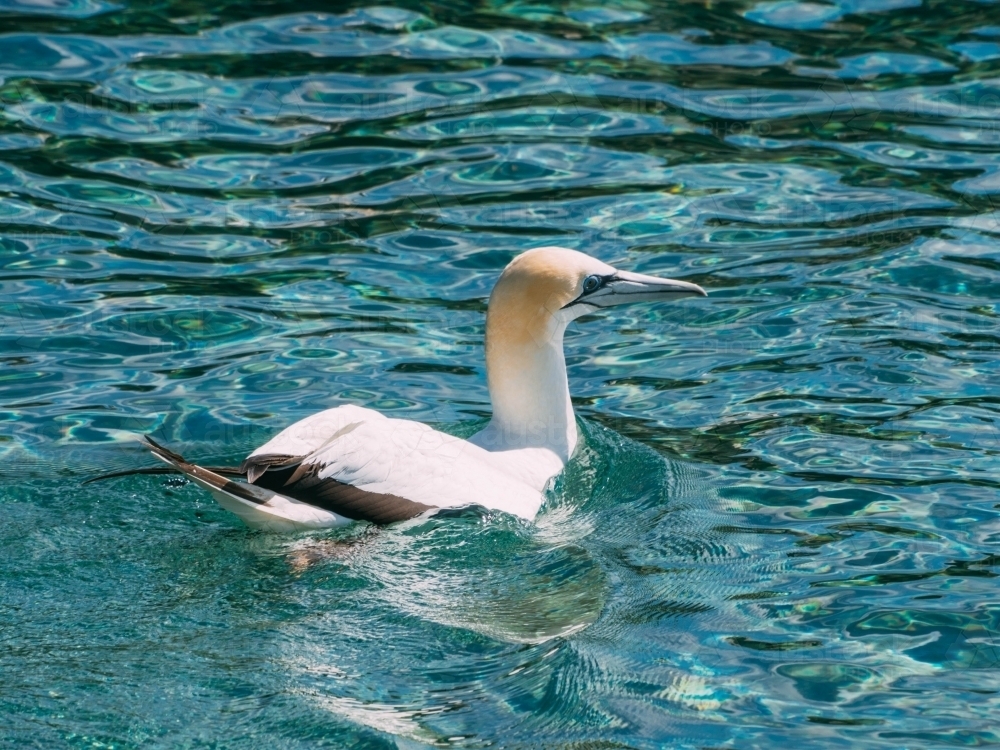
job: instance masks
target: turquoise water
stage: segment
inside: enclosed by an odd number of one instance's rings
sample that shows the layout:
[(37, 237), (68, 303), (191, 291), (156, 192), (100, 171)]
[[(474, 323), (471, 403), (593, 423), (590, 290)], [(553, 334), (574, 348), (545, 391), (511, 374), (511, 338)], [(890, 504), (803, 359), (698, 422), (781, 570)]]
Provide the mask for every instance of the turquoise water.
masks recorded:
[[(1000, 15), (990, 2), (891, 0), (812, 2), (407, 3), (397, 8), (274, 2), (0, 0), (0, 510), (0, 745), (12, 747), (414, 748), (428, 746), (546, 748), (948, 747), (1000, 745), (998, 318), (1000, 314)], [(290, 421), (347, 401), (469, 435), (489, 414), (482, 350), (484, 301), (499, 271), (516, 252), (546, 243), (578, 248), (629, 270), (684, 278), (707, 287), (710, 298), (603, 312), (573, 324), (566, 339), (570, 376), (585, 442), (534, 525), (473, 509), (395, 527), (286, 536), (251, 533), (196, 488), (175, 478), (142, 476), (80, 486), (92, 474), (154, 462), (128, 436), (148, 431), (203, 462), (234, 462)]]

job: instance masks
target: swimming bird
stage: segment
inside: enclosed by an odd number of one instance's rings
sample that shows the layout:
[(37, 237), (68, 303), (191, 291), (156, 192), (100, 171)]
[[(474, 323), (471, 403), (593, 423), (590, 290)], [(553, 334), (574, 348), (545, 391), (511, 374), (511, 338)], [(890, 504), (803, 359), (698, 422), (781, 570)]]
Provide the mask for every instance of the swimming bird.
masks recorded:
[[(250, 527), (275, 531), (326, 528), (363, 520), (379, 524), (397, 522), (439, 509), (478, 505), (533, 521), (542, 504), (547, 484), (563, 470), (578, 442), (577, 426), (569, 391), (562, 339), (568, 324), (582, 315), (618, 304), (661, 301), (707, 293), (697, 284), (618, 270), (579, 251), (558, 247), (540, 247), (515, 257), (501, 274), (488, 300), (485, 343), (487, 380), (494, 413), (486, 427), (467, 440), (448, 435), (419, 422), (394, 418), (352, 404), (325, 410), (294, 423), (251, 453), (238, 469), (215, 470), (194, 465), (148, 436), (142, 439), (153, 454), (203, 488)], [(223, 473), (244, 475), (246, 482), (227, 478)]]

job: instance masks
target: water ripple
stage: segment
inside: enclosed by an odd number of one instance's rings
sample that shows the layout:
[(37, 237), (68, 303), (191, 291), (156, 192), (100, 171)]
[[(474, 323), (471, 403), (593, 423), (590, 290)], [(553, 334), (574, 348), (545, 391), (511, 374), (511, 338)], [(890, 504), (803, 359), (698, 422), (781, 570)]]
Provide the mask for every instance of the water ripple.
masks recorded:
[[(755, 747), (775, 743), (880, 747), (997, 744), (998, 516), (1000, 259), (997, 31), (983, 3), (921, 4), (920, 0), (763, 1), (731, 4), (423, 3), (419, 8), (361, 7), (336, 14), (286, 2), (146, 5), (98, 0), (0, 0), (0, 456), (4, 461), (0, 718), (13, 745), (150, 747), (226, 742), (259, 746)], [(79, 487), (86, 475), (150, 462), (131, 435), (151, 431), (207, 463), (232, 463), (295, 418), (347, 401), (470, 435), (489, 414), (482, 349), (484, 304), (498, 272), (519, 251), (545, 243), (576, 247), (629, 270), (693, 279), (712, 293), (697, 303), (602, 311), (570, 326), (566, 352), (584, 443), (532, 525), (473, 508), (382, 530), (364, 527), (285, 538), (249, 533), (190, 483), (150, 475)]]

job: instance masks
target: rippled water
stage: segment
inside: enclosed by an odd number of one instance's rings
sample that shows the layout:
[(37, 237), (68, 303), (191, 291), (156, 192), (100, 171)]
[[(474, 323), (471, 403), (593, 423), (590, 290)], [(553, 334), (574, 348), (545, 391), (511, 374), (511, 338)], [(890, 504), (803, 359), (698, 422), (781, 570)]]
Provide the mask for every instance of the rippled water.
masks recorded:
[[(0, 533), (0, 735), (9, 747), (620, 747), (929, 747), (1000, 744), (1000, 646), (997, 346), (1000, 290), (1000, 15), (990, 2), (897, 0), (802, 2), (417, 3), (332, 10), (320, 3), (67, 0), (0, 0), (0, 447), (4, 476)], [(394, 527), (291, 536), (250, 533), (191, 484), (147, 475), (80, 487), (95, 472), (153, 463), (128, 437), (147, 430), (205, 461), (233, 461), (294, 419), (346, 401), (470, 434), (489, 413), (482, 350), (484, 300), (501, 267), (518, 251), (543, 244), (574, 246), (627, 269), (686, 278), (710, 289), (709, 299), (600, 313), (571, 327), (566, 347), (585, 443), (533, 525), (471, 509)]]

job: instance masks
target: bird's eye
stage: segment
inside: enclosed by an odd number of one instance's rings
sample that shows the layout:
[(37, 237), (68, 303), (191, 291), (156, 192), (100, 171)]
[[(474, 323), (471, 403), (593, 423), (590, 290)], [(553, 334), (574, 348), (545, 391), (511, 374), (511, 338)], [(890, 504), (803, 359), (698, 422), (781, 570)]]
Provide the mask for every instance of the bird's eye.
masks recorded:
[(595, 275), (591, 275), (584, 280), (583, 287), (584, 294), (593, 292), (599, 288), (601, 284), (601, 278)]

